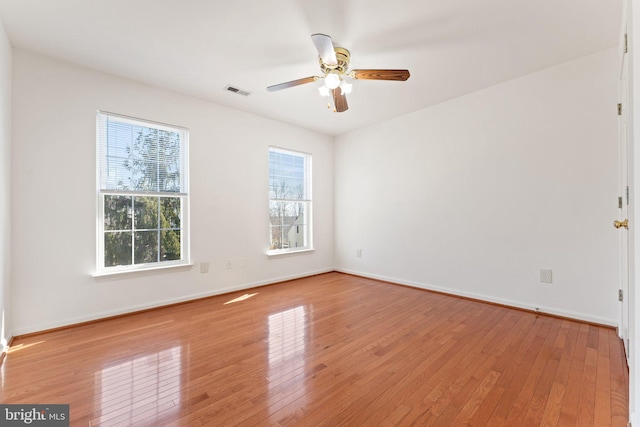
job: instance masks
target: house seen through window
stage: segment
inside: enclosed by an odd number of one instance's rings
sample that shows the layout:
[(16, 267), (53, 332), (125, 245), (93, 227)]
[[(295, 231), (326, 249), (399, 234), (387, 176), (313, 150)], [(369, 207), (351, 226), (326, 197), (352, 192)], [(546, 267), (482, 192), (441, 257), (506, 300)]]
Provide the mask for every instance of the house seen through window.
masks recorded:
[(273, 254), (312, 249), (311, 222), (311, 155), (308, 154), (272, 147), (269, 150), (269, 194), (270, 234), (269, 253)]

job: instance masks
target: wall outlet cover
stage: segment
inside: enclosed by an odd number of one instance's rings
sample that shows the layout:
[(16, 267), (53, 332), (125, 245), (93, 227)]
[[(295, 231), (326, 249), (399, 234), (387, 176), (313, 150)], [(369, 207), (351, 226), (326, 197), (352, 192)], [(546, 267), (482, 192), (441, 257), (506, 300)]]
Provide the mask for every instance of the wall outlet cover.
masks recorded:
[(203, 275), (204, 274), (209, 272), (209, 263), (207, 262), (201, 262), (200, 265), (200, 271)]
[(540, 272), (540, 282), (543, 283), (552, 283), (552, 270), (548, 269), (541, 269)]

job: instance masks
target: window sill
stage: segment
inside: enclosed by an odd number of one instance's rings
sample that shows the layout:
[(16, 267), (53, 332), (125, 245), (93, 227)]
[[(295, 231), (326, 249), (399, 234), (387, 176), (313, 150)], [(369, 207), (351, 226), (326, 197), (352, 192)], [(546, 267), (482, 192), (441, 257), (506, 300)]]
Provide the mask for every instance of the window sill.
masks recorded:
[(267, 251), (267, 253), (266, 253), (268, 257), (277, 257), (281, 256), (299, 254), (315, 252), (315, 248), (306, 248), (308, 249), (292, 250), (281, 250)]
[(162, 266), (157, 266), (132, 270), (126, 270), (106, 271), (93, 273), (91, 276), (95, 278), (108, 277), (112, 276), (133, 275), (140, 274), (157, 272), (165, 270), (184, 269), (189, 269), (195, 265), (192, 263), (185, 264), (178, 264)]

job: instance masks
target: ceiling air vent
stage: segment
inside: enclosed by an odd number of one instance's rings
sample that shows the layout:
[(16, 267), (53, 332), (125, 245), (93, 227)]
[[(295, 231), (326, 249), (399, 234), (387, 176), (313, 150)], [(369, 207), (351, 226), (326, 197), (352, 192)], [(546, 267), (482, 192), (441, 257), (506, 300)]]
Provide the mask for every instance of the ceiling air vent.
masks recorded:
[(250, 92), (239, 89), (230, 85), (225, 86), (225, 90), (236, 93), (241, 95), (246, 96), (250, 95)]

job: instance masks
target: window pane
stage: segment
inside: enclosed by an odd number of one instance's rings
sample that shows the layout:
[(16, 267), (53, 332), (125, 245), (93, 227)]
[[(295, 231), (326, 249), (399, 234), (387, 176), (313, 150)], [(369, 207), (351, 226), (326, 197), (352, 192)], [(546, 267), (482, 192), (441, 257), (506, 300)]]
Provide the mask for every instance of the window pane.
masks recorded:
[(104, 265), (107, 266), (132, 265), (132, 232), (108, 232), (104, 234), (105, 245), (104, 258)]
[(180, 228), (181, 222), (181, 199), (178, 197), (160, 197), (161, 209), (161, 222), (160, 227), (164, 229), (168, 229), (169, 228), (173, 229)]
[(165, 230), (161, 232), (161, 244), (160, 249), (161, 253), (160, 260), (162, 261), (177, 260), (181, 260), (181, 234), (180, 230)]
[(104, 230), (131, 230), (132, 226), (132, 196), (104, 195)]
[(308, 227), (305, 221), (305, 202), (278, 202), (270, 201), (270, 250), (279, 249), (300, 248), (305, 246)]
[(134, 197), (135, 230), (146, 229), (151, 229), (158, 230), (158, 197)]
[(134, 262), (135, 264), (157, 262), (158, 260), (158, 231), (139, 231), (135, 233), (135, 241)]
[(300, 200), (306, 198), (305, 191), (305, 156), (275, 151), (270, 151), (269, 173), (270, 177), (270, 199), (295, 199)]

